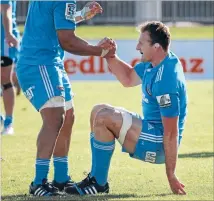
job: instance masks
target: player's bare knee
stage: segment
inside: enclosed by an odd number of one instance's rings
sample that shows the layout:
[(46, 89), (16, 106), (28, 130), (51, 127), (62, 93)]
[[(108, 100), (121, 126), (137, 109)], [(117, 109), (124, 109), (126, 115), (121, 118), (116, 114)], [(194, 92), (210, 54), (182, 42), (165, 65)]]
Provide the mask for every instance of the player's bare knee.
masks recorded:
[(113, 118), (114, 109), (108, 108), (104, 108), (99, 111), (98, 112), (95, 118), (94, 123), (94, 127), (100, 126), (104, 126), (108, 128), (109, 123), (110, 124), (112, 124), (113, 121), (112, 116)]
[(2, 84), (2, 88), (4, 92), (5, 91), (13, 88), (13, 84), (10, 82), (9, 82), (5, 84)]
[(56, 131), (58, 132), (62, 126), (64, 122), (66, 113), (65, 102), (64, 98), (60, 96), (55, 96), (48, 100), (39, 110), (42, 116), (43, 121), (43, 125), (45, 125), (47, 129), (54, 132)]
[(90, 120), (91, 130), (93, 130), (94, 123), (96, 116), (98, 113), (100, 111), (105, 108), (109, 108), (112, 106), (108, 104), (98, 104), (94, 106), (91, 112)]
[(91, 120), (94, 120), (98, 112), (105, 108), (109, 108), (111, 106), (107, 104), (98, 104), (94, 106), (91, 112)]
[[(44, 127), (50, 131), (52, 132), (56, 132), (58, 133), (63, 125), (65, 120), (65, 112), (63, 108), (57, 108), (57, 111), (51, 112), (49, 114), (45, 114), (41, 115), (43, 116), (43, 127)], [(45, 113), (45, 111), (42, 112)]]
[(110, 108), (104, 108), (99, 111), (98, 112), (95, 119), (94, 124), (94, 125), (93, 129), (95, 138), (101, 140), (111, 140), (115, 139), (114, 133), (110, 131), (111, 132), (102, 132), (105, 130), (107, 131), (108, 129), (108, 125), (113, 122), (112, 118), (113, 112), (114, 110)]

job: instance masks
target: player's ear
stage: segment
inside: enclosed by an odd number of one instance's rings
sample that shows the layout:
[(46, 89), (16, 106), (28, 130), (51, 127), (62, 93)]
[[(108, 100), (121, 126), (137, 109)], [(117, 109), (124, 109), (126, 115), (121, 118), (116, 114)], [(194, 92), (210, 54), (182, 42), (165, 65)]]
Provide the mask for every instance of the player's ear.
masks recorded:
[(155, 49), (159, 48), (160, 46), (160, 44), (159, 43), (155, 43), (154, 45)]

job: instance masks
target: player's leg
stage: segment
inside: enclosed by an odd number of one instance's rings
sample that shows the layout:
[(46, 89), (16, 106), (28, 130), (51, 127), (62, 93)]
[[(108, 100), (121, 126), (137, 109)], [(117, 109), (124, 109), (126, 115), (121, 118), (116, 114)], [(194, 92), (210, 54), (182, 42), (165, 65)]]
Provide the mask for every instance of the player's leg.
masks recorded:
[[(0, 125), (1, 127), (4, 123), (4, 117), (1, 113), (0, 115)], [(1, 91), (1, 87), (0, 89)]]
[(74, 121), (74, 113), (73, 100), (73, 96), (69, 79), (64, 69), (62, 68), (61, 67), (62, 76), (63, 86), (60, 86), (63, 91), (64, 89), (65, 93), (65, 107), (66, 111), (64, 124), (63, 125), (60, 131), (59, 138), (58, 136), (57, 140), (53, 155), (54, 169), (54, 179), (52, 184), (60, 190), (64, 190), (64, 188), (73, 185), (73, 181), (71, 179), (69, 175), (68, 156), (68, 155), (70, 144), (72, 129)]
[(36, 109), (40, 112), (42, 119), (43, 123), (37, 139), (37, 153), (35, 165), (35, 177), (33, 181), (30, 186), (30, 193), (36, 196), (59, 195), (59, 193), (56, 188), (55, 188), (47, 182), (47, 180), (49, 169), (50, 159), (52, 155), (59, 132), (62, 126), (64, 121), (65, 111), (64, 107), (65, 105), (65, 101), (63, 92), (57, 87), (62, 85), (58, 71), (54, 66), (23, 66), (21, 67), (17, 66), (17, 74), (19, 81), (21, 87), (25, 95), (30, 101)]
[(107, 181), (111, 158), (113, 154), (115, 145), (115, 139), (118, 139), (130, 153), (134, 153), (134, 152), (142, 126), (142, 121), (138, 118), (131, 115), (118, 108), (113, 107), (109, 105), (102, 105), (100, 106), (96, 106), (92, 111), (91, 120), (92, 130), (94, 133), (94, 138), (92, 144), (92, 170), (88, 177), (81, 182), (72, 187), (66, 188), (66, 192), (72, 194), (78, 194), (82, 195), (86, 194), (107, 193), (109, 190), (108, 182)]
[[(21, 91), (20, 84), (19, 86), (18, 80), (16, 74), (16, 65), (18, 58), (18, 50), (19, 52), (18, 48), (13, 48), (15, 47), (9, 49), (9, 51), (10, 57), (13, 58), (14, 65), (13, 66), (11, 74), (11, 78), (14, 86), (16, 89), (16, 95), (19, 95)], [(18, 38), (19, 38), (18, 34), (17, 37)]]
[(99, 104), (94, 106), (91, 112), (90, 119), (90, 129), (91, 127), (90, 136), (90, 144), (92, 157), (91, 172), (90, 170), (91, 174), (93, 174), (95, 165), (95, 160), (96, 158), (94, 156), (94, 150), (93, 146), (94, 138), (94, 131), (93, 129), (94, 125), (94, 121), (98, 112), (105, 108), (112, 108), (112, 106), (108, 104), (102, 103), (104, 104)]
[(12, 71), (12, 81), (16, 89), (16, 95), (19, 96), (21, 92), (21, 88), (19, 84), (15, 70), (15, 65)]
[[(103, 121), (105, 125), (114, 135), (121, 145), (123, 151), (129, 153), (131, 157), (142, 160), (143, 161), (157, 164), (161, 164), (165, 163), (165, 159), (163, 141), (163, 131), (162, 127), (157, 124), (152, 123), (145, 120), (142, 120), (140, 116), (134, 113), (128, 111), (123, 108), (117, 107), (113, 107), (109, 105), (101, 104), (103, 105), (98, 105), (93, 108), (91, 115), (91, 124), (92, 130), (97, 127), (96, 120), (102, 117), (103, 112), (103, 117), (106, 121)], [(120, 128), (119, 133), (116, 125), (120, 125), (119, 128)], [(122, 126), (121, 123), (121, 116), (122, 118)], [(120, 112), (120, 115), (116, 114)], [(181, 138), (179, 138), (180, 143)], [(93, 160), (96, 161), (96, 158)], [(93, 164), (92, 169), (93, 171)]]
[(13, 60), (10, 58), (5, 56), (1, 56), (1, 78), (2, 94), (4, 104), (5, 114), (4, 127), (1, 133), (2, 134), (13, 134), (13, 129), (12, 125), (13, 121), (13, 113), (15, 101), (15, 95), (13, 86), (12, 81), (11, 73), (13, 64)]
[[(50, 160), (54, 149), (55, 144), (64, 120), (64, 108), (62, 105), (61, 107), (57, 107), (51, 106), (53, 107), (45, 108), (40, 111), (43, 123), (42, 127), (39, 133), (37, 140), (37, 152), (35, 166), (35, 174), (34, 181), (31, 183), (29, 192), (35, 196), (45, 196), (60, 195), (60, 194), (56, 188), (49, 184), (47, 180), (49, 171)], [(49, 100), (50, 106), (54, 102), (55, 105), (57, 103), (58, 105), (62, 104), (63, 105), (63, 101), (62, 97), (56, 97)], [(52, 102), (51, 104), (50, 102), (51, 100)]]

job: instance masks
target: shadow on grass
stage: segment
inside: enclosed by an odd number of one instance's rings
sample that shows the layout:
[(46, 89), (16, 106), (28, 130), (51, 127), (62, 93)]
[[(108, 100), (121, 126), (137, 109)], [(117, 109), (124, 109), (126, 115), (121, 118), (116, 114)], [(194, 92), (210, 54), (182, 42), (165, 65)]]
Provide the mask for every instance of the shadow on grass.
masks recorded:
[(162, 197), (171, 195), (173, 194), (158, 194), (144, 195), (126, 194), (110, 194), (106, 195), (88, 196), (72, 196), (68, 195), (63, 197), (47, 197), (49, 198), (41, 197), (34, 197), (26, 195), (20, 195), (2, 196), (2, 201), (42, 201), (52, 201), (50, 200), (57, 201), (78, 201), (82, 200), (89, 201), (105, 201), (119, 199), (126, 199), (130, 198), (131, 199), (135, 198), (137, 199), (142, 198), (147, 198), (155, 196), (155, 197), (158, 196)]
[(177, 157), (182, 158), (205, 158), (214, 157), (214, 152), (200, 152), (196, 153), (192, 153), (184, 154), (179, 154), (179, 156)]

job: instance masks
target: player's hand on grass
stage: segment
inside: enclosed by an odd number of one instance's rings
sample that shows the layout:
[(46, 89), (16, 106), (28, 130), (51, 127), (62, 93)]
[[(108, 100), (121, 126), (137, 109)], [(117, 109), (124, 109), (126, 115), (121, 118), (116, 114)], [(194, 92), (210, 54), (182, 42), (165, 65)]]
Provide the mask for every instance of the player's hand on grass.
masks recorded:
[(6, 41), (10, 48), (11, 47), (17, 47), (18, 45), (18, 41), (16, 37), (12, 34), (8, 33), (7, 35), (6, 33)]
[(185, 185), (181, 183), (175, 175), (171, 176), (173, 177), (168, 177), (169, 184), (171, 189), (174, 194), (185, 195), (186, 195), (186, 192), (184, 190)]
[(99, 3), (98, 3), (94, 1), (92, 2), (88, 2), (84, 7), (81, 12), (83, 14), (81, 14), (84, 19), (87, 20), (91, 19), (92, 18), (97, 14), (103, 13), (102, 12), (103, 10)]

